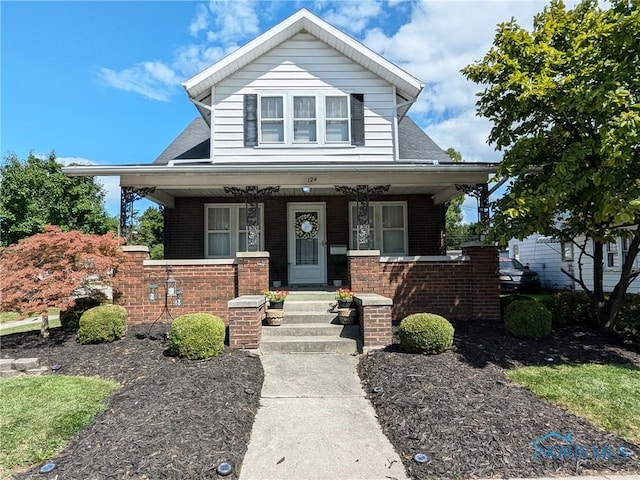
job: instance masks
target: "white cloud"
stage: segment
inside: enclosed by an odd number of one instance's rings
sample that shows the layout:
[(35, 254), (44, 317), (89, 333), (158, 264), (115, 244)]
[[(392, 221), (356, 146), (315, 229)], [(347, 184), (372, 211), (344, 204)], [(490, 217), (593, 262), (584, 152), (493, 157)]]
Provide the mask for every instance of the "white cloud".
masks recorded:
[(97, 74), (99, 79), (106, 84), (112, 87), (126, 91), (137, 93), (149, 99), (167, 102), (175, 92), (179, 83), (176, 72), (161, 62), (154, 61), (152, 62), (142, 62), (123, 70), (117, 71), (103, 67), (99, 68)]
[(206, 5), (201, 4), (198, 5), (195, 18), (192, 21), (189, 27), (189, 31), (191, 35), (195, 37), (202, 31), (207, 29), (209, 25), (209, 17), (208, 10)]
[(326, 11), (322, 15), (323, 19), (334, 26), (346, 32), (354, 34), (358, 34), (365, 30), (371, 21), (376, 19), (380, 14), (382, 10), (382, 3), (378, 1), (361, 1), (357, 2), (351, 1), (337, 3), (337, 6)]

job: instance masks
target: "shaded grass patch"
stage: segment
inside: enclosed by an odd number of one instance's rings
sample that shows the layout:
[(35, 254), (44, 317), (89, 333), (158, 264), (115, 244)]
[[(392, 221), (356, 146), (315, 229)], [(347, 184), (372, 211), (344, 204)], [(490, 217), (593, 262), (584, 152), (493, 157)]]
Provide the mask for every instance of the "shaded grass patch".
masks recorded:
[(506, 375), (512, 380), (524, 386), (538, 396), (592, 422), (600, 427), (613, 432), (630, 441), (640, 445), (640, 369), (630, 364), (619, 365), (611, 364), (580, 364), (578, 365), (541, 366), (530, 366), (507, 371)]
[(2, 415), (0, 419), (0, 477), (25, 467), (43, 462), (63, 449), (67, 441), (89, 424), (97, 414), (104, 410), (107, 397), (120, 386), (115, 382), (94, 377), (80, 377), (60, 375), (36, 377), (17, 377), (0, 380), (0, 404), (2, 408)]

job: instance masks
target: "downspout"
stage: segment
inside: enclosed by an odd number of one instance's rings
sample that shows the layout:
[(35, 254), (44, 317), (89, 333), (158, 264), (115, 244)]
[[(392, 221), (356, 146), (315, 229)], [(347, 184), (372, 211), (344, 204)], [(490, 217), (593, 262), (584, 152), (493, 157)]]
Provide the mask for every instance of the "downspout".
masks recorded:
[[(398, 116), (396, 113), (393, 117), (393, 128), (394, 150), (394, 161), (399, 161), (399, 127)], [(393, 84), (393, 97), (394, 101), (397, 101), (397, 87)], [(396, 111), (400, 106), (396, 104)]]

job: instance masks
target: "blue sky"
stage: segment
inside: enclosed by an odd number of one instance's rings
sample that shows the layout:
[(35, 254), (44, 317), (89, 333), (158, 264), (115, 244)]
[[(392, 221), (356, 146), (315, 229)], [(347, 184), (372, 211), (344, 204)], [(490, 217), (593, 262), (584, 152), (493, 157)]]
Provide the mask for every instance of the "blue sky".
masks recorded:
[[(485, 143), (491, 125), (475, 116), (475, 94), (480, 88), (464, 79), (458, 70), (483, 56), (490, 47), (497, 23), (514, 17), (522, 26), (530, 26), (534, 13), (541, 11), (546, 3), (540, 0), (434, 1), (279, 1), (236, 0), (203, 2), (172, 2), (168, 1), (58, 2), (1, 1), (0, 6), (1, 81), (0, 140), (2, 158), (12, 151), (23, 159), (31, 152), (44, 155), (54, 150), (62, 162), (79, 161), (100, 164), (142, 164), (152, 162), (198, 113), (179, 84), (304, 6), (425, 82), (426, 87), (410, 114), (442, 148), (455, 147), (469, 161), (499, 161), (500, 155)], [(107, 206), (111, 214), (118, 213), (117, 179), (104, 179), (108, 191)], [(465, 202), (465, 214), (474, 215), (475, 200)]]

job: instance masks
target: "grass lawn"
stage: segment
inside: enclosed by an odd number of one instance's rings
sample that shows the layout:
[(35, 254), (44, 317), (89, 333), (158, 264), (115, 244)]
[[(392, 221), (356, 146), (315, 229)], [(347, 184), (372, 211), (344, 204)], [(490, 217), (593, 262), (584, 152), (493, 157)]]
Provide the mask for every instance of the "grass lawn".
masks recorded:
[(565, 408), (569, 412), (587, 419), (593, 423), (622, 437), (636, 444), (640, 444), (640, 373), (640, 369), (632, 365), (609, 365), (584, 364), (580, 365), (545, 366), (537, 367), (524, 367), (505, 372), (509, 378), (531, 390), (536, 395), (550, 402)]
[(97, 414), (104, 410), (106, 397), (120, 387), (116, 382), (93, 378), (58, 375), (49, 375), (38, 377), (17, 377), (0, 380), (0, 403), (2, 411), (0, 418), (0, 478), (4, 478), (27, 467), (44, 462), (62, 450), (68, 440), (90, 423)]

